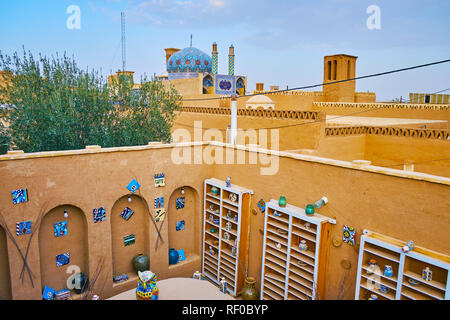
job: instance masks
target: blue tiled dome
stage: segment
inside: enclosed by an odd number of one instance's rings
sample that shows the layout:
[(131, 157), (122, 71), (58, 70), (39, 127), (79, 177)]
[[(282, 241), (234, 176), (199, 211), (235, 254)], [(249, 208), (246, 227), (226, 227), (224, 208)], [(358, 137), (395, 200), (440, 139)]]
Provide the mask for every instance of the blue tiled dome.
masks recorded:
[(183, 72), (212, 72), (212, 60), (210, 56), (198, 49), (193, 47), (189, 47), (184, 49), (173, 54), (169, 59), (167, 63), (167, 69), (168, 73)]

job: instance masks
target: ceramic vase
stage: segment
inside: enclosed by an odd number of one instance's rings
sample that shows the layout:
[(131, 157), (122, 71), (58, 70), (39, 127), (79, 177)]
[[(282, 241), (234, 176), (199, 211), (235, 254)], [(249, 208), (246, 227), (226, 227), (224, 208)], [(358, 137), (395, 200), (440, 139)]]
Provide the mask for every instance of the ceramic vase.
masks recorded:
[(211, 189), (211, 193), (215, 195), (218, 195), (219, 191), (217, 187), (213, 186)]
[(140, 270), (142, 272), (150, 269), (150, 260), (148, 256), (144, 254), (138, 254), (138, 255), (134, 257), (132, 262), (134, 269), (136, 272), (137, 274)]
[(310, 204), (308, 204), (305, 209), (305, 213), (308, 215), (313, 215), (314, 213), (314, 205)]
[(156, 285), (157, 278), (155, 274), (148, 270), (143, 272), (138, 271), (139, 280), (138, 282), (138, 286), (136, 289), (136, 296), (137, 300), (158, 300), (159, 291)]
[(431, 281), (432, 279), (432, 272), (430, 268), (428, 267), (427, 267), (423, 269), (422, 274), (422, 278), (426, 281)]
[(245, 280), (245, 285), (241, 292), (241, 296), (243, 300), (258, 300), (259, 298), (259, 293), (255, 286), (256, 281), (255, 278), (251, 277), (247, 277)]
[(174, 248), (170, 248), (169, 251), (169, 265), (172, 265), (177, 263), (179, 259), (179, 256), (178, 252)]
[(284, 196), (280, 196), (279, 201), (278, 203), (280, 207), (285, 207), (287, 203), (286, 197)]

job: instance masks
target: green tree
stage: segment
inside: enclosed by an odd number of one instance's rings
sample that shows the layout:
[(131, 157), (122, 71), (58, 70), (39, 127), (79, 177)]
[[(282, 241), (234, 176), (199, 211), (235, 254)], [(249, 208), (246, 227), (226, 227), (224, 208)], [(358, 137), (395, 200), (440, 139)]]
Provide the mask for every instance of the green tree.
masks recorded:
[(4, 87), (0, 87), (0, 104), (8, 106), (7, 112), (3, 111), (3, 120), (8, 124), (4, 139), (10, 139), (11, 145), (26, 152), (81, 149), (88, 145), (100, 145), (104, 147), (143, 145), (151, 141), (170, 142), (170, 131), (175, 115), (175, 111), (179, 109), (181, 97), (174, 89), (165, 87), (163, 83), (154, 79), (148, 80), (144, 75), (139, 89), (134, 88), (132, 81), (125, 75), (119, 76), (111, 85), (95, 70), (87, 71), (80, 69), (74, 60), (65, 55), (48, 58), (41, 55), (35, 59), (31, 53), (24, 50), (22, 58), (16, 52), (11, 56), (0, 54), (0, 69), (12, 73), (11, 77)]

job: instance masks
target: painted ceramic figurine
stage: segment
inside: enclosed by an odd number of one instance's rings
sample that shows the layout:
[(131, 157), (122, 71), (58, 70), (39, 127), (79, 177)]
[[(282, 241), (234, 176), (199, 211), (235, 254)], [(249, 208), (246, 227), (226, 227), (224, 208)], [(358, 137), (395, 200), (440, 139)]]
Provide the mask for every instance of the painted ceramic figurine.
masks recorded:
[(388, 287), (384, 286), (385, 285), (380, 285), (380, 292), (383, 293), (387, 293), (388, 291)]
[(298, 244), (300, 245), (298, 246), (300, 250), (305, 251), (308, 249), (308, 246), (305, 240), (300, 240), (302, 241)]
[(201, 274), (198, 270), (196, 271), (195, 271), (193, 275), (193, 279), (195, 279), (200, 280), (201, 278)]
[(368, 300), (378, 300), (378, 296), (374, 294), (371, 294)]
[(232, 219), (232, 214), (231, 210), (228, 210), (226, 216), (227, 219)]
[(374, 259), (370, 259), (368, 262), (368, 268), (367, 272), (370, 273), (374, 273), (377, 266), (377, 261)]
[(408, 241), (406, 245), (403, 247), (402, 248), (403, 252), (407, 253), (413, 250), (414, 248), (414, 243), (411, 239), (410, 241)]
[(209, 246), (209, 252), (213, 257), (215, 254), (215, 252), (212, 246)]
[(232, 229), (232, 225), (231, 222), (227, 222), (226, 225), (226, 230), (229, 231)]
[(222, 277), (220, 283), (220, 287), (219, 287), (221, 292), (224, 293), (228, 292), (227, 291), (227, 283), (225, 279), (225, 278)]
[(224, 236), (223, 234), (224, 240), (230, 240), (230, 236), (228, 232), (224, 232)]
[(229, 189), (231, 186), (231, 177), (227, 177), (226, 181), (226, 185)]
[(384, 276), (391, 277), (393, 276), (393, 270), (391, 265), (385, 265), (384, 274), (383, 272)]
[(137, 300), (158, 300), (159, 291), (156, 285), (157, 277), (153, 272), (147, 270), (142, 272), (138, 271), (139, 280), (137, 289), (136, 290), (136, 294)]
[(230, 193), (229, 198), (229, 200), (233, 202), (237, 201), (238, 197), (237, 194), (233, 193)]

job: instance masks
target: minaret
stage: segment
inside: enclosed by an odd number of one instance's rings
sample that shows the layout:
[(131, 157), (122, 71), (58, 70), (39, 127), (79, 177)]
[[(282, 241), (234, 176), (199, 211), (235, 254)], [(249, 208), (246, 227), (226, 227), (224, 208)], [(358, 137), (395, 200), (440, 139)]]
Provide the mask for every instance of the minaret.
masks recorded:
[(229, 75), (234, 75), (234, 48), (232, 44), (229, 48)]
[(212, 72), (213, 74), (217, 74), (218, 72), (218, 57), (217, 44), (214, 42), (212, 46)]

